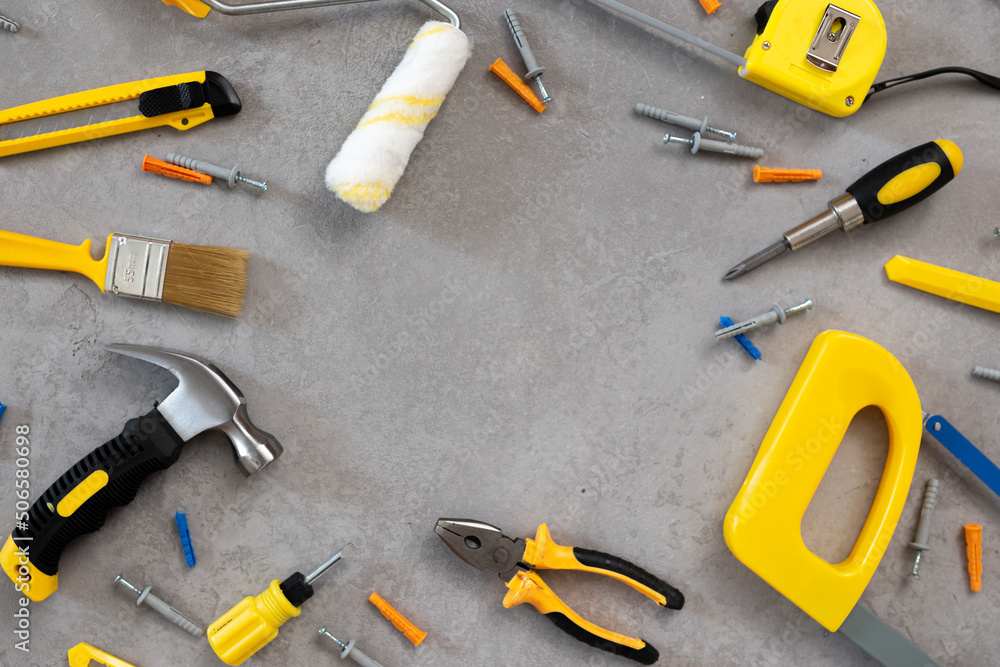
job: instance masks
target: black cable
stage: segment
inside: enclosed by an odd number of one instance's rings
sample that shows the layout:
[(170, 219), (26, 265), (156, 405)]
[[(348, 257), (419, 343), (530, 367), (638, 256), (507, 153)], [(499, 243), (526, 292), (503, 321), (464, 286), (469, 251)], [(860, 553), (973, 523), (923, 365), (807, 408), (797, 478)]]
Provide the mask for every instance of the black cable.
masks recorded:
[(1000, 77), (989, 75), (979, 71), (961, 67), (943, 67), (919, 73), (887, 80), (873, 84), (868, 93), (868, 97), (876, 93), (891, 87), (941, 74), (947, 74), (951, 73), (968, 75), (988, 86), (1000, 91)]

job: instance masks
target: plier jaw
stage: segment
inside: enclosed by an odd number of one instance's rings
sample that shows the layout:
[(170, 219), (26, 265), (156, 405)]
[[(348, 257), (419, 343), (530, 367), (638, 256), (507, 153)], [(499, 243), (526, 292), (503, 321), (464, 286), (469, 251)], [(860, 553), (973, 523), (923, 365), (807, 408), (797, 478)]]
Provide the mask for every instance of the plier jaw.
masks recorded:
[(436, 533), (454, 553), (467, 563), (477, 569), (495, 572), (504, 580), (510, 579), (522, 567), (521, 562), (524, 556), (527, 544), (523, 539), (506, 537), (498, 527), (482, 522), (464, 519), (439, 519), (435, 528)]

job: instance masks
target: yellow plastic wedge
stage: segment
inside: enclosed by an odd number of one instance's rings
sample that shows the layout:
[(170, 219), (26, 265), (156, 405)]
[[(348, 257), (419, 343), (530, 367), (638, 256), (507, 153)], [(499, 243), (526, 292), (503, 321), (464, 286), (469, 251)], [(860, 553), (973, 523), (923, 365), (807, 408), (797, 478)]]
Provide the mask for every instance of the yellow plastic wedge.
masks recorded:
[[(885, 349), (864, 337), (838, 331), (825, 331), (815, 339), (768, 431), (748, 475), (725, 517), (724, 534), (728, 547), (739, 560), (831, 632), (837, 631), (859, 600), (887, 549), (904, 505), (913, 476), (922, 433), (922, 411), (915, 386), (903, 366)], [(871, 405), (881, 408), (889, 430), (889, 453), (871, 510), (847, 560), (831, 564), (810, 551), (802, 539), (801, 521), (855, 414)]]
[(0, 266), (5, 266), (75, 272), (85, 276), (94, 282), (103, 292), (105, 288), (111, 236), (109, 236), (103, 259), (95, 261), (91, 254), (92, 241), (88, 239), (78, 246), (71, 245), (0, 230)]
[(926, 292), (958, 302), (995, 312), (1000, 312), (1000, 283), (909, 258), (896, 255), (885, 266), (889, 280)]
[(205, 18), (211, 10), (209, 6), (197, 0), (163, 0), (164, 4), (175, 6), (181, 9), (189, 14), (198, 18)]

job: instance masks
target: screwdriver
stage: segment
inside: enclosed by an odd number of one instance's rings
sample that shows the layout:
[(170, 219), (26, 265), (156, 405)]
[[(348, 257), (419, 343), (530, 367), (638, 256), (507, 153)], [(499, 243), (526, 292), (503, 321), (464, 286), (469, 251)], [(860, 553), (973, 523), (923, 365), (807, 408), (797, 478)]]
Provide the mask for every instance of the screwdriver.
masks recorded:
[(228, 665), (240, 665), (276, 637), (279, 629), (287, 620), (300, 614), (302, 604), (313, 596), (312, 584), (340, 560), (356, 550), (353, 544), (349, 544), (307, 576), (297, 571), (282, 583), (275, 579), (267, 589), (257, 596), (248, 596), (209, 626), (207, 634), (211, 646), (221, 660)]
[(794, 251), (838, 228), (848, 231), (862, 224), (868, 224), (896, 214), (921, 201), (935, 192), (960, 173), (963, 163), (962, 152), (956, 144), (947, 140), (937, 140), (907, 150), (877, 166), (848, 187), (845, 194), (829, 202), (829, 210), (822, 214), (784, 233), (782, 239), (733, 267), (724, 277), (727, 281), (740, 276), (789, 250)]

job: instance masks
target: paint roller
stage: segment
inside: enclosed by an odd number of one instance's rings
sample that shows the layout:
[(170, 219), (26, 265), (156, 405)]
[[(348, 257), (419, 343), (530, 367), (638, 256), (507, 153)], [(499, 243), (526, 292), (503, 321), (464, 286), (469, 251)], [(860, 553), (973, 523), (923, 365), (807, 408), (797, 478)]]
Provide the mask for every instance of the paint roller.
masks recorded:
[[(411, 154), (421, 139), (428, 124), (436, 115), (472, 52), (468, 37), (461, 31), (459, 18), (455, 12), (437, 0), (419, 0), (446, 18), (448, 22), (428, 21), (417, 33), (403, 58), (326, 170), (326, 184), (340, 199), (362, 212), (375, 212), (387, 201), (405, 170)], [(227, 15), (244, 15), (366, 2), (374, 0), (280, 0), (234, 5), (217, 0), (161, 0), (166, 4), (176, 6), (196, 17), (203, 18), (213, 9)]]

